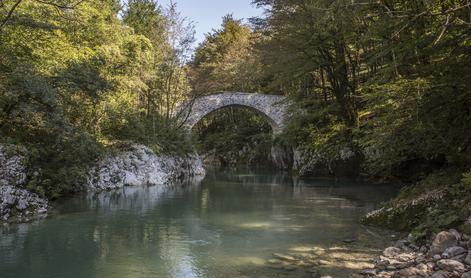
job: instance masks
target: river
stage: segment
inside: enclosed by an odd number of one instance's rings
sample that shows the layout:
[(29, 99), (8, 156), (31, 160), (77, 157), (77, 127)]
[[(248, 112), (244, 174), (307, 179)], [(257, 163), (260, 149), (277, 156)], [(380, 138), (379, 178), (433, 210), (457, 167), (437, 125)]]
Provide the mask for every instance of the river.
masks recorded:
[(335, 277), (348, 277), (367, 265), (374, 256), (392, 240), (394, 235), (386, 231), (372, 229), (358, 224), (360, 217), (397, 193), (397, 187), (323, 179), (297, 179), (284, 174), (265, 171), (246, 171), (210, 172), (201, 183), (186, 184), (163, 187), (128, 187), (121, 190), (93, 195), (78, 196), (56, 205), (56, 211), (48, 218), (34, 223), (0, 227), (0, 277), (232, 277), (315, 277), (321, 275), (331, 275)]

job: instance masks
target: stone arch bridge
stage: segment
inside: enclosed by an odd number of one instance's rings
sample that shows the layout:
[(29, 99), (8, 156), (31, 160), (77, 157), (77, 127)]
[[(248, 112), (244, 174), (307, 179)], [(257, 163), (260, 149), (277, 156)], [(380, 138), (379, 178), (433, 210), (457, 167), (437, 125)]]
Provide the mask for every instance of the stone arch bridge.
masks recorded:
[(232, 106), (246, 107), (263, 116), (271, 126), (274, 134), (280, 133), (285, 126), (288, 115), (288, 108), (289, 104), (286, 96), (270, 95), (255, 93), (229, 92), (224, 92), (211, 95), (198, 97), (190, 101), (185, 102), (178, 106), (176, 110), (176, 115), (182, 122), (185, 127), (190, 130), (200, 121), (206, 116), (215, 111)]

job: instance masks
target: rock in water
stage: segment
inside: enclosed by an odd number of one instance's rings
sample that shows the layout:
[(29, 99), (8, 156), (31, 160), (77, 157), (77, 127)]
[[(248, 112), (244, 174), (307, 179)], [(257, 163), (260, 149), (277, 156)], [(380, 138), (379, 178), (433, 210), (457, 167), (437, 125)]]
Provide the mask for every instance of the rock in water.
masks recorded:
[(432, 243), (430, 250), (430, 251), (432, 255), (441, 254), (448, 248), (453, 247), (457, 245), (457, 239), (455, 235), (454, 234), (447, 231), (443, 231), (436, 235), (436, 236)]

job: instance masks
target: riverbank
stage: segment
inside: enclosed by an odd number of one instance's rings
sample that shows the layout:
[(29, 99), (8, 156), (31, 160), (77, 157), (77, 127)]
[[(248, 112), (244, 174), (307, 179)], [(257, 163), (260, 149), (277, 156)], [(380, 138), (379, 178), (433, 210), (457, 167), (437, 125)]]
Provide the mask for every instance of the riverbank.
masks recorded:
[[(111, 190), (129, 186), (158, 186), (168, 184), (178, 180), (183, 180), (195, 177), (204, 177), (205, 173), (201, 159), (197, 154), (179, 155), (157, 155), (148, 147), (141, 145), (130, 145), (102, 156), (89, 170), (85, 184), (77, 186), (76, 193), (85, 191), (96, 192)], [(27, 222), (39, 218), (44, 218), (52, 207), (50, 201), (36, 192), (31, 191), (30, 184), (40, 176), (41, 169), (35, 169), (28, 165), (27, 150), (20, 147), (8, 145), (0, 145), (0, 222)]]
[(453, 228), (468, 234), (471, 232), (471, 181), (468, 174), (463, 174), (459, 171), (442, 171), (431, 175), (417, 183), (408, 186), (402, 189), (400, 193), (397, 197), (386, 203), (379, 209), (371, 212), (365, 216), (362, 222), (369, 225), (373, 225), (402, 231), (411, 232), (414, 239), (420, 240), (424, 240), (431, 237), (435, 233), (444, 229), (448, 229)]
[(365, 269), (361, 272), (365, 277), (380, 277), (384, 278), (403, 277), (421, 277), (444, 278), (452, 277), (463, 278), (471, 278), (471, 237), (454, 229), (443, 231), (437, 234), (431, 239), (418, 244), (413, 240), (412, 236), (398, 241), (392, 246), (385, 249), (382, 254), (374, 262), (375, 264), (373, 268)]

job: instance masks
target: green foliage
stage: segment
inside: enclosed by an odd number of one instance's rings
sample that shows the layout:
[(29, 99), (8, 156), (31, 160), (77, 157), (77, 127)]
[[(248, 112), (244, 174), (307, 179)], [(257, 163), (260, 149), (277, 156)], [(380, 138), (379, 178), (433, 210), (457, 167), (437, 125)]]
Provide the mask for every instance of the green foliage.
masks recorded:
[(414, 175), (423, 176), (441, 167), (468, 168), (471, 160), (471, 138), (468, 132), (471, 128), (471, 80), (469, 32), (467, 8), (461, 1), (429, 1), (421, 2), (404, 0), (381, 4), (369, 3), (361, 4), (345, 0), (326, 1), (282, 0), (255, 0), (254, 3), (268, 10), (266, 16), (253, 22), (263, 37), (257, 45), (259, 55), (264, 63), (263, 74), (270, 82), (267, 88), (280, 89), (296, 101), (296, 108), (305, 110), (295, 114), (284, 136), (294, 145), (312, 149), (316, 151), (323, 149), (334, 150), (345, 144), (361, 147), (365, 156), (364, 171), (366, 175), (382, 179)]
[(212, 93), (220, 91), (231, 91), (256, 92), (261, 89), (260, 78), (261, 62), (253, 46), (260, 40), (259, 35), (251, 30), (249, 26), (242, 23), (242, 21), (234, 19), (232, 15), (228, 15), (223, 18), (223, 22), (221, 28), (207, 35), (206, 39), (197, 47), (191, 69), (192, 84), (194, 88), (194, 93), (199, 95)]
[(216, 111), (201, 121), (194, 129), (194, 136), (197, 140), (196, 144), (198, 152), (204, 155), (214, 155), (217, 160), (224, 166), (251, 165), (258, 163), (265, 165), (270, 152), (272, 136), (271, 132), (271, 128), (265, 119), (261, 116), (250, 110), (241, 108), (229, 108), (224, 110)]
[[(30, 163), (40, 173), (32, 174), (28, 188), (50, 198), (56, 198), (81, 188), (89, 168), (105, 150), (108, 144), (117, 140), (126, 140), (149, 145), (159, 152), (183, 152), (191, 150), (182, 132), (169, 118), (170, 108), (189, 91), (184, 69), (179, 61), (177, 46), (169, 44), (173, 19), (152, 1), (130, 1), (125, 7), (123, 21), (118, 15), (121, 6), (114, 0), (97, 1), (61, 1), (60, 6), (54, 2), (36, 1), (23, 1), (17, 6), (12, 6), (10, 1), (0, 4), (0, 90), (0, 135), (2, 143), (18, 144), (27, 148), (30, 155)], [(169, 70), (163, 71), (169, 60), (174, 64)], [(166, 78), (171, 71), (172, 79)], [(146, 13), (146, 20), (141, 20)]]
[(468, 172), (463, 174), (463, 176), (462, 180), (461, 180), (464, 185), (471, 188), (471, 170)]

